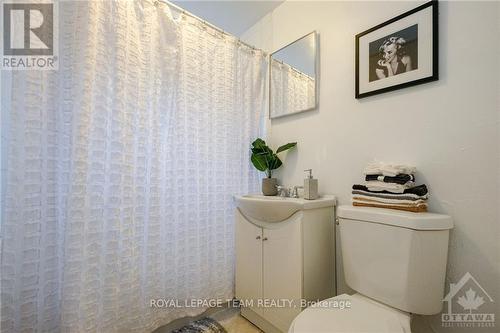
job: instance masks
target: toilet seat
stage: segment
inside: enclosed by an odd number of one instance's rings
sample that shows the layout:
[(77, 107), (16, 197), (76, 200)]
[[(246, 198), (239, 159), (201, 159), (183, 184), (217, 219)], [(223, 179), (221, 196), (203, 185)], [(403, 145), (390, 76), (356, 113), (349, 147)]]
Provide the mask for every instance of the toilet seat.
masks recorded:
[[(395, 309), (377, 302), (359, 294), (350, 295), (344, 294), (320, 302), (306, 309), (297, 316), (292, 323), (288, 333), (318, 333), (322, 332), (339, 333), (359, 333), (363, 332), (367, 333), (372, 332), (383, 333), (410, 333), (410, 314)], [(350, 308), (341, 309), (338, 305), (340, 301), (350, 301)]]

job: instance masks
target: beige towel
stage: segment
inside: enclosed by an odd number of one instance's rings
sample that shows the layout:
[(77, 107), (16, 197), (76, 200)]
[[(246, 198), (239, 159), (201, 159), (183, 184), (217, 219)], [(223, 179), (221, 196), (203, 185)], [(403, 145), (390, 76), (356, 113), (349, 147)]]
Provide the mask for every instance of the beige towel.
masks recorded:
[(415, 207), (407, 206), (387, 205), (372, 203), (366, 203), (354, 201), (352, 202), (353, 206), (374, 207), (379, 208), (383, 208), (400, 210), (414, 212), (427, 212), (427, 206), (426, 204)]
[(405, 206), (417, 206), (421, 205), (426, 204), (427, 200), (403, 200), (391, 199), (377, 198), (360, 195), (354, 195), (352, 199), (356, 201), (381, 204), (386, 204), (400, 206), (400, 205)]

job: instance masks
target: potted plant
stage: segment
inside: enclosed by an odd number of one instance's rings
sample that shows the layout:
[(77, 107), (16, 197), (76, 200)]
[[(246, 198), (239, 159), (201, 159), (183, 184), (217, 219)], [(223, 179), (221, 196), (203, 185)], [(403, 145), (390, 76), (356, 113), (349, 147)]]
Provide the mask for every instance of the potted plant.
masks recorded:
[(282, 162), (277, 155), (279, 153), (294, 147), (296, 146), (296, 142), (286, 144), (279, 147), (275, 154), (266, 144), (264, 140), (257, 138), (252, 144), (251, 152), (252, 150), (251, 160), (252, 164), (260, 171), (265, 172), (267, 177), (262, 180), (262, 191), (264, 195), (269, 196), (277, 195), (277, 179), (272, 177), (272, 170), (279, 168), (282, 164)]

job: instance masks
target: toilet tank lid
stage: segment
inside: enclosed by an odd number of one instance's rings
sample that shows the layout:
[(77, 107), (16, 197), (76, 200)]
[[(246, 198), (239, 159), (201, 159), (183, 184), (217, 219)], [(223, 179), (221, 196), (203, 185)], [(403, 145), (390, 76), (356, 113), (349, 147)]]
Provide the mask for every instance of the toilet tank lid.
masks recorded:
[(416, 230), (444, 230), (453, 228), (453, 221), (451, 216), (441, 214), (429, 213), (416, 213), (383, 208), (359, 207), (344, 205), (337, 207), (337, 216), (342, 219), (357, 220), (396, 226)]

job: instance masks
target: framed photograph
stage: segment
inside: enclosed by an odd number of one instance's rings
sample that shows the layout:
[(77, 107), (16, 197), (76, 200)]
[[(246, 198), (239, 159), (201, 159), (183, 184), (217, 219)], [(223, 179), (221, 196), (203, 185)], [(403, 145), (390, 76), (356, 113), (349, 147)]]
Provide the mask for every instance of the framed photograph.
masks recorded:
[(356, 75), (355, 98), (361, 98), (432, 81), (438, 80), (438, 1), (431, 1), (414, 9), (356, 35)]

